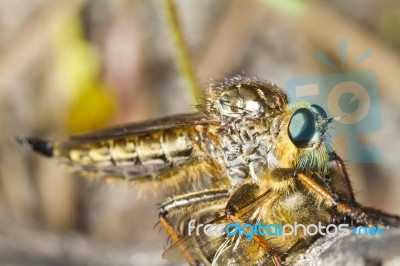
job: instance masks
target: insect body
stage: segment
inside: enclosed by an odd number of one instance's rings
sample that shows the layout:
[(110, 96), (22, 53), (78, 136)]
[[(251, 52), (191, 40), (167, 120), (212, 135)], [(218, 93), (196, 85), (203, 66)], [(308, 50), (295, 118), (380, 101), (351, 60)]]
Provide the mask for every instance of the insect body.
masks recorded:
[(122, 179), (138, 182), (160, 180), (170, 176), (183, 166), (187, 167), (209, 159), (208, 144), (203, 138), (203, 131), (211, 132), (215, 126), (198, 115), (186, 115), (166, 118), (135, 125), (134, 127), (123, 127), (97, 133), (71, 137), (68, 141), (50, 144), (39, 140), (29, 140), (30, 144), (42, 147), (41, 152), (51, 157), (59, 158), (61, 162), (71, 166), (75, 170), (87, 173), (93, 173), (100, 177)]
[[(345, 221), (354, 225), (394, 225), (399, 223), (400, 218), (362, 207), (356, 201), (342, 160), (332, 151), (328, 134), (329, 124), (335, 120), (329, 117), (321, 107), (304, 103), (290, 105), (286, 94), (277, 86), (257, 78), (236, 76), (222, 82), (210, 85), (205, 94), (203, 104), (198, 107), (201, 113), (171, 117), (138, 124), (130, 125), (74, 137), (62, 142), (51, 142), (30, 138), (20, 138), (19, 142), (25, 146), (49, 157), (53, 157), (86, 175), (93, 173), (100, 178), (122, 179), (132, 183), (169, 184), (181, 189), (178, 196), (172, 197), (159, 208), (160, 222), (174, 243), (163, 255), (172, 261), (179, 261), (183, 257), (190, 265), (238, 265), (281, 264), (286, 255), (292, 251), (308, 245), (318, 236), (307, 235), (303, 232), (284, 238), (255, 235), (250, 242), (243, 236), (192, 234), (186, 225), (193, 219), (208, 225), (251, 224), (289, 224), (300, 223), (306, 226), (320, 223), (324, 225)], [(180, 185), (190, 183), (189, 188)]]

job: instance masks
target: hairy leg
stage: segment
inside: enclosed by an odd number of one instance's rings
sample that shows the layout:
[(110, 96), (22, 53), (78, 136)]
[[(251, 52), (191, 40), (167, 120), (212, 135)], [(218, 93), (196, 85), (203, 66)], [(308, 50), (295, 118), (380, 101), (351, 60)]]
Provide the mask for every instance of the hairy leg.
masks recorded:
[[(240, 211), (251, 205), (255, 202), (267, 196), (271, 191), (267, 191), (259, 195), (257, 195), (260, 189), (256, 184), (252, 183), (247, 183), (242, 185), (237, 189), (233, 192), (226, 206), (226, 214), (228, 218), (231, 222), (241, 224), (239, 225), (244, 225), (245, 223), (238, 215)], [(270, 255), (275, 266), (279, 266), (283, 264), (279, 256), (269, 243), (262, 237), (258, 235), (254, 235), (253, 239), (260, 247)]]
[[(217, 189), (213, 190), (208, 190), (200, 192), (191, 193), (176, 197), (172, 198), (168, 201), (160, 206), (159, 211), (159, 216), (160, 222), (166, 232), (173, 242), (174, 244), (179, 242), (182, 238), (171, 223), (167, 216), (177, 214), (186, 210), (190, 208), (198, 209), (205, 205), (215, 204), (228, 199), (230, 194), (229, 190), (223, 189)], [(179, 247), (182, 254), (186, 260), (190, 265), (196, 265), (199, 263), (186, 245), (183, 242)]]

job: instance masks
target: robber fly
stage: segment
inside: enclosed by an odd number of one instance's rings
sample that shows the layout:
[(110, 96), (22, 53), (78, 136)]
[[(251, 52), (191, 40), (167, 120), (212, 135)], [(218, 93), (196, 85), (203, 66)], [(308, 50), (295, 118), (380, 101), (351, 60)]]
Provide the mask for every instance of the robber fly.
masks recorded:
[(320, 106), (303, 102), (290, 105), (286, 93), (276, 85), (254, 77), (235, 76), (210, 85), (206, 90), (202, 103), (198, 108), (200, 112), (195, 114), (173, 116), (147, 122), (117, 127), (97, 132), (72, 137), (64, 141), (53, 142), (32, 138), (17, 138), (23, 146), (59, 161), (84, 175), (93, 175), (99, 178), (121, 180), (138, 184), (158, 184), (181, 188), (186, 184), (194, 184), (188, 190), (178, 190), (178, 196), (171, 197), (159, 207), (159, 221), (174, 244), (164, 252), (163, 257), (175, 262), (185, 259), (190, 265), (281, 265), (287, 254), (309, 245), (317, 236), (299, 234), (284, 238), (255, 236), (250, 242), (241, 237), (199, 235), (188, 233), (187, 222), (194, 218), (204, 224), (250, 223), (275, 224), (282, 222), (290, 224), (299, 223), (304, 225), (337, 223), (345, 221), (354, 225), (372, 225), (389, 226), (399, 224), (400, 218), (361, 206), (356, 201), (344, 163), (332, 149), (329, 134), (329, 126), (336, 120), (328, 116)]

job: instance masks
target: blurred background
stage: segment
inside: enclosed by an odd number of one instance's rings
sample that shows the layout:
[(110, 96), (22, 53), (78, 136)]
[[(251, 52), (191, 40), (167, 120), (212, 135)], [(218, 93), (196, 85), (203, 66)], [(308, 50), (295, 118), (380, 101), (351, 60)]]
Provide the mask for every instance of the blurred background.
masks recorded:
[[(18, 135), (56, 139), (113, 125), (144, 120), (172, 114), (195, 111), (193, 97), (177, 67), (176, 53), (166, 21), (163, 0), (140, 1), (136, 0), (78, 0), (62, 1), (40, 0), (0, 0), (0, 265), (169, 265), (161, 257), (162, 249), (167, 246), (166, 234), (157, 228), (157, 204), (164, 201), (167, 192), (159, 191), (141, 193), (130, 186), (112, 185), (91, 182), (73, 175), (56, 163), (26, 151), (14, 143), (12, 137)], [(322, 1), (234, 0), (175, 0), (177, 10), (199, 84), (203, 87), (212, 79), (221, 79), (228, 75), (244, 72), (272, 81), (284, 87), (289, 78), (371, 69), (376, 71), (383, 125), (382, 130), (362, 135), (360, 140), (377, 148), (381, 154), (381, 162), (374, 164), (347, 164), (358, 200), (364, 204), (400, 215), (400, 165), (398, 155), (400, 148), (400, 96), (398, 88), (400, 81), (400, 2), (387, 0)], [(355, 62), (364, 51), (371, 49), (374, 55), (355, 67), (349, 63), (335, 70), (315, 59), (315, 54), (320, 51), (336, 64), (341, 65), (338, 39), (347, 39), (347, 62)], [(346, 158), (346, 140), (338, 137), (335, 141), (335, 149)]]

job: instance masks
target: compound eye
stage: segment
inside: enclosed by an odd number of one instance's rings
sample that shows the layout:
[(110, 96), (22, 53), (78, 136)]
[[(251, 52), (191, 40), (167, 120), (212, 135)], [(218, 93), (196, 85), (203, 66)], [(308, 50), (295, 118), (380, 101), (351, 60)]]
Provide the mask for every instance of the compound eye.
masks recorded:
[(313, 115), (311, 111), (305, 108), (301, 108), (294, 113), (291, 118), (289, 124), (288, 132), (291, 140), (295, 146), (300, 148), (306, 146), (309, 141), (311, 140), (315, 133), (315, 120)]
[(322, 107), (318, 105), (312, 104), (311, 106), (322, 118), (327, 119), (328, 117), (325, 111)]

